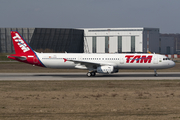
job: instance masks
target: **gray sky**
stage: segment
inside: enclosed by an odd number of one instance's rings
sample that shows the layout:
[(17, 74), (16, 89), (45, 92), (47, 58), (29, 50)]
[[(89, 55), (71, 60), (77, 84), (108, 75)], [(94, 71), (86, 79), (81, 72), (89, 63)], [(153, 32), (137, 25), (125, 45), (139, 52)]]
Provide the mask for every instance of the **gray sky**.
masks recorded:
[(180, 0), (0, 0), (0, 27), (27, 27), (60, 28), (105, 28), (110, 27), (108, 28), (129, 27), (139, 27), (160, 28), (160, 33), (180, 33)]

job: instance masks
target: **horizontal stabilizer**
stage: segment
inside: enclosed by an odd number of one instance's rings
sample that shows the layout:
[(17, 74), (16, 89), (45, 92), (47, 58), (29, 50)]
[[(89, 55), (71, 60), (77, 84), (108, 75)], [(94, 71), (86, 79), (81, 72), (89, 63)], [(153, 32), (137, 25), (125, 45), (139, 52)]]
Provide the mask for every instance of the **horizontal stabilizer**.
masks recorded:
[(6, 57), (9, 57), (7, 58), (12, 57), (16, 58), (20, 60), (24, 60), (28, 59), (24, 56), (14, 56), (10, 55)]

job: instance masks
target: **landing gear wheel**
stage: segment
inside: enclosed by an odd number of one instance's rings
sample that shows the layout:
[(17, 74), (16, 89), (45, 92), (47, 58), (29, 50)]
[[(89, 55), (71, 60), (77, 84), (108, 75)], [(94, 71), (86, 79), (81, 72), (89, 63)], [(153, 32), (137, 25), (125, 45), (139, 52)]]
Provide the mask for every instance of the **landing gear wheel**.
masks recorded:
[(157, 74), (153, 75), (157, 77), (159, 75)]
[(154, 73), (156, 74), (153, 75), (157, 77), (158, 75), (156, 71), (156, 69), (154, 69)]
[(96, 76), (96, 72), (94, 72), (94, 76)]
[(91, 72), (91, 75), (94, 76), (96, 75), (96, 72)]
[(87, 75), (89, 77), (97, 75), (96, 74), (96, 72), (88, 72)]
[(87, 75), (89, 77), (93, 76), (92, 75), (91, 72), (88, 72)]

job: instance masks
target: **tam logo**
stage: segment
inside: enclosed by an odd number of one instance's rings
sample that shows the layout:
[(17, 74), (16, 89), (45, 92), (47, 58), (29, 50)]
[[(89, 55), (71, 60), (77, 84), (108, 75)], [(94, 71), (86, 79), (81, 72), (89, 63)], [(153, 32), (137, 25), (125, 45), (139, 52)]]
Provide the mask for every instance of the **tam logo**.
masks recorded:
[(136, 63), (151, 63), (152, 57), (152, 55), (150, 55), (146, 57), (146, 55), (127, 55), (124, 57), (128, 58), (126, 59), (126, 63), (134, 63), (136, 60)]
[(23, 52), (26, 52), (30, 50), (30, 48), (26, 46), (28, 45), (25, 43), (24, 42), (18, 34), (17, 33), (14, 35), (17, 35), (12, 38), (15, 39), (16, 42), (19, 42), (17, 43), (19, 47), (20, 47)]

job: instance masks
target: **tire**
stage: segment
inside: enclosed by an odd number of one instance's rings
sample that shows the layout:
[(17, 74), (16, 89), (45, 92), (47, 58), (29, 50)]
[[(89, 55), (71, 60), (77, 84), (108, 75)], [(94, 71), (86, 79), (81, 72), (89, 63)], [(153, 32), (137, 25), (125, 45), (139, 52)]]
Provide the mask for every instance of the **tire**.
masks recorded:
[(89, 71), (87, 74), (88, 77), (91, 77), (92, 75)]
[(156, 77), (158, 77), (158, 74), (153, 75)]
[(95, 76), (95, 73), (93, 72), (90, 74), (93, 76)]
[(96, 76), (96, 72), (94, 72), (94, 76)]

